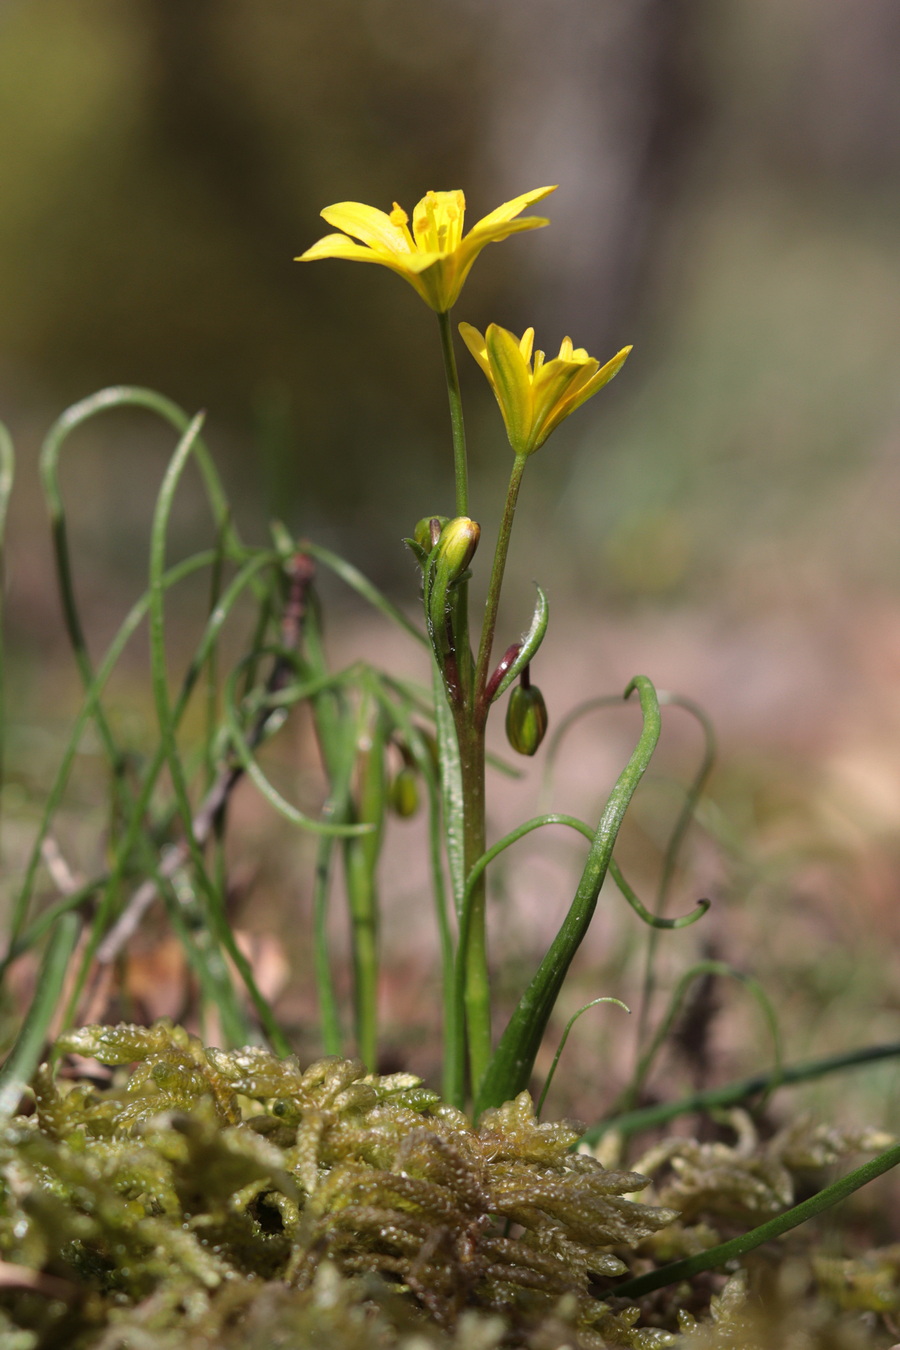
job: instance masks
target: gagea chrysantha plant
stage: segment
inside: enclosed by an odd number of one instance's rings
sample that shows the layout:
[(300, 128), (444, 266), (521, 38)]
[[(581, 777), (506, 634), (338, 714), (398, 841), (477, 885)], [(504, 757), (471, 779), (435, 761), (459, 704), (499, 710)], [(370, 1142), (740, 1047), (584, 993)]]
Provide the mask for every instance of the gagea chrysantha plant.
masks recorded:
[[(485, 247), (550, 224), (524, 212), (556, 190), (542, 186), (498, 206), (466, 230), (463, 191), (427, 191), (411, 212), (342, 201), (320, 212), (333, 230), (298, 258), (376, 263), (402, 278), (435, 315), (451, 414), (446, 499), (424, 503), (405, 543), (419, 571), (421, 608), (413, 620), (346, 559), (274, 521), (267, 545), (244, 542), (202, 435), (203, 422), (147, 388), (115, 386), (74, 405), (51, 427), (40, 456), (63, 614), (83, 688), (83, 702), (10, 902), (8, 946), (1, 970), (43, 946), (34, 999), (0, 1073), (0, 1345), (140, 1346), (193, 1348), (268, 1344), (437, 1350), (701, 1346), (719, 1344), (665, 1296), (653, 1303), (654, 1326), (637, 1326), (642, 1296), (738, 1259), (900, 1162), (900, 1148), (877, 1135), (794, 1130), (763, 1140), (739, 1120), (743, 1147), (672, 1140), (644, 1159), (658, 1192), (636, 1200), (648, 1179), (575, 1150), (711, 1104), (734, 1107), (764, 1088), (845, 1067), (868, 1052), (788, 1069), (781, 1064), (777, 1019), (755, 979), (711, 957), (687, 968), (661, 1014), (654, 996), (658, 937), (704, 918), (706, 899), (678, 918), (667, 912), (680, 851), (713, 761), (713, 735), (702, 710), (638, 673), (619, 696), (597, 696), (562, 716), (535, 683), (550, 612), (541, 586), (526, 630), (499, 655), (494, 644), (523, 474), (535, 453), (622, 370), (631, 346), (600, 360), (565, 336), (553, 356), (496, 322), (458, 324), (462, 340), (497, 399), (496, 452), (510, 467), (505, 497), (494, 504), (472, 491), (452, 311)], [(73, 579), (59, 462), (76, 430), (112, 408), (150, 410), (179, 435), (152, 514), (148, 585), (98, 662), (89, 654)], [(231, 793), (248, 780), (284, 820), (310, 836), (313, 964), (321, 1057), (305, 1070), (233, 926), (225, 837)], [(536, 1109), (530, 1094), (562, 991), (607, 879), (646, 928), (646, 962), (632, 1082), (592, 1129), (539, 1120), (573, 1021), (590, 1007), (623, 1004), (609, 991), (592, 998), (564, 1027)], [(441, 1083), (425, 1084), (411, 1072), (382, 1073), (382, 847), (393, 817), (423, 816), (440, 973)], [(496, 764), (544, 763), (548, 803), (559, 745), (587, 713), (634, 698), (641, 727), (595, 821), (547, 808), (498, 838), (489, 835), (486, 730), (496, 709), (509, 747)], [(647, 1077), (694, 980), (736, 977), (762, 1008), (776, 1066), (761, 1080), (636, 1110)], [(556, 935), (520, 979), (488, 945), (489, 870), (509, 849), (548, 827), (571, 832), (581, 850), (570, 894), (546, 899), (560, 913)], [(658, 744), (663, 710), (675, 704), (699, 722), (706, 750), (662, 850), (662, 877), (653, 906), (642, 903), (615, 854), (621, 826)], [(172, 1024), (103, 1026), (131, 995), (116, 992), (125, 954), (153, 910), (184, 957), (185, 1013), (218, 1049)], [(418, 683), (361, 660), (333, 669), (323, 633), (318, 574), (326, 568), (415, 643), (422, 662)], [(110, 819), (90, 875), (76, 876), (60, 862), (55, 824), (84, 733), (110, 769)], [(155, 742), (135, 755), (106, 705), (106, 686), (131, 636), (147, 622)], [(298, 806), (261, 751), (295, 708), (305, 709), (320, 758), (324, 792)], [(169, 524), (182, 476), (192, 462), (199, 469), (214, 522), (214, 545), (175, 562), (169, 555)], [(165, 621), (175, 588), (192, 576), (209, 577), (209, 609), (195, 649), (174, 682)], [(883, 1152), (841, 1180), (795, 1204), (795, 1174), (860, 1147)], [(86, 1056), (91, 1082), (60, 1078), (41, 1060), (49, 1034), (58, 1035), (56, 1053)], [(14, 472), (12, 442), (0, 427), (0, 545)], [(743, 1325), (746, 1291), (734, 1282), (715, 1313), (725, 1330)], [(222, 679), (222, 635), (249, 612), (253, 622)], [(349, 934), (350, 972), (339, 972), (332, 939), (336, 906)], [(253, 1332), (258, 1297), (276, 1310)], [(34, 1109), (15, 1116), (25, 1093)]]

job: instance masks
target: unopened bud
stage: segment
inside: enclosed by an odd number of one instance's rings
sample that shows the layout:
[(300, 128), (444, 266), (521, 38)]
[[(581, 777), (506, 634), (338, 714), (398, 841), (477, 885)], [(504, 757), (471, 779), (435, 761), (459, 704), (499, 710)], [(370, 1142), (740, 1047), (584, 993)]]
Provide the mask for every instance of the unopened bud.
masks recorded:
[(448, 522), (449, 518), (445, 516), (426, 516), (419, 520), (415, 527), (413, 537), (416, 543), (428, 553), (434, 546), (437, 541), (435, 537), (434, 522), (437, 522), (437, 536)]
[(507, 708), (506, 725), (507, 738), (512, 748), (520, 754), (531, 756), (535, 754), (545, 736), (548, 724), (548, 715), (543, 697), (536, 686), (519, 684), (511, 692)]
[(404, 819), (413, 816), (419, 807), (419, 791), (417, 777), (413, 769), (407, 765), (403, 765), (399, 770), (391, 782), (389, 790), (389, 799), (390, 805), (395, 814)]
[(481, 532), (480, 527), (476, 522), (465, 516), (459, 516), (447, 522), (441, 531), (436, 558), (436, 566), (440, 571), (441, 579), (445, 585), (450, 585), (461, 576), (468, 566), (477, 548)]

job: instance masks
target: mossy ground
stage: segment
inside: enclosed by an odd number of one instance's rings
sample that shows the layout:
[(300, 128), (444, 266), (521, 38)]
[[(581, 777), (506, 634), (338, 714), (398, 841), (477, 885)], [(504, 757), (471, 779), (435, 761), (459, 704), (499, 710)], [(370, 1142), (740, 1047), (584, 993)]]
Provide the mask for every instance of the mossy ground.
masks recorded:
[[(761, 1258), (722, 1287), (724, 1277), (708, 1276), (691, 1289), (664, 1290), (637, 1307), (614, 1298), (616, 1277), (715, 1243), (732, 1225), (750, 1226), (793, 1199), (796, 1177), (851, 1150), (883, 1142), (798, 1123), (762, 1144), (740, 1116), (736, 1144), (671, 1141), (643, 1158), (649, 1178), (573, 1151), (580, 1129), (572, 1123), (540, 1123), (526, 1094), (483, 1117), (477, 1128), (410, 1074), (371, 1075), (358, 1062), (325, 1058), (306, 1069), (255, 1047), (228, 1053), (207, 1047), (170, 1023), (151, 1026), (90, 1027), (66, 1034), (56, 1049), (87, 1057), (76, 1080), (40, 1069), (34, 1084), (35, 1110), (8, 1123), (0, 1137), (3, 1189), (0, 1222), (0, 1350), (204, 1350), (208, 1347), (315, 1347), (324, 1350), (500, 1350), (577, 1350), (727, 1347), (876, 1347), (891, 1345), (890, 1316), (900, 1304), (900, 1252), (884, 1251), (854, 1264), (812, 1256), (795, 1245), (790, 1260)], [(106, 1083), (100, 1065), (115, 1066)]]

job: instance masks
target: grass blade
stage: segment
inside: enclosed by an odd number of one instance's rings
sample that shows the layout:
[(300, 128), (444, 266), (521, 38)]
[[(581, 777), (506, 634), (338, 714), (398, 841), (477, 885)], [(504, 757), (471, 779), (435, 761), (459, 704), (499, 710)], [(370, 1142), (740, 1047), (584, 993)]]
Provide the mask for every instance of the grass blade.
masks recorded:
[(39, 969), (35, 994), (14, 1046), (0, 1071), (0, 1118), (10, 1115), (15, 1111), (24, 1088), (30, 1081), (41, 1059), (51, 1022), (58, 1007), (68, 966), (81, 928), (81, 920), (75, 914), (64, 914), (58, 920), (51, 935)]

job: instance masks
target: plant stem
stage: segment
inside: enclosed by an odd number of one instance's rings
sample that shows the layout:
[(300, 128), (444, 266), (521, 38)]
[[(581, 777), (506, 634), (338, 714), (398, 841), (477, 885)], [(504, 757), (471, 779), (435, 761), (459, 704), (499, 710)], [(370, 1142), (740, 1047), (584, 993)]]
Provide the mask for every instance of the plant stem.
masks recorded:
[[(461, 918), (459, 959), (464, 969), (463, 982), (470, 1083), (474, 1098), (491, 1059), (491, 1015), (486, 933), (486, 890), (484, 871), (470, 889)], [(456, 710), (456, 720), (463, 802), (463, 836), (464, 874), (466, 878), (485, 851), (485, 716), (477, 706), (467, 705)]]
[(900, 1057), (900, 1041), (850, 1051), (829, 1057), (781, 1067), (778, 1071), (766, 1071), (729, 1084), (697, 1092), (673, 1102), (662, 1103), (613, 1116), (589, 1128), (581, 1138), (581, 1143), (594, 1144), (610, 1130), (625, 1137), (641, 1131), (656, 1128), (682, 1115), (736, 1105), (775, 1088), (812, 1080), (846, 1069), (868, 1065), (884, 1059)]
[(518, 454), (515, 459), (509, 482), (504, 510), (494, 556), (485, 609), (475, 675), (475, 697), (478, 702), (482, 699), (487, 680), (503, 578), (508, 554), (511, 531), (520, 487), (527, 456)]
[(468, 476), (465, 431), (460, 388), (452, 336), (449, 311), (438, 313), (445, 374), (447, 385), (450, 411), (454, 456), (456, 495), (456, 516), (468, 516)]

